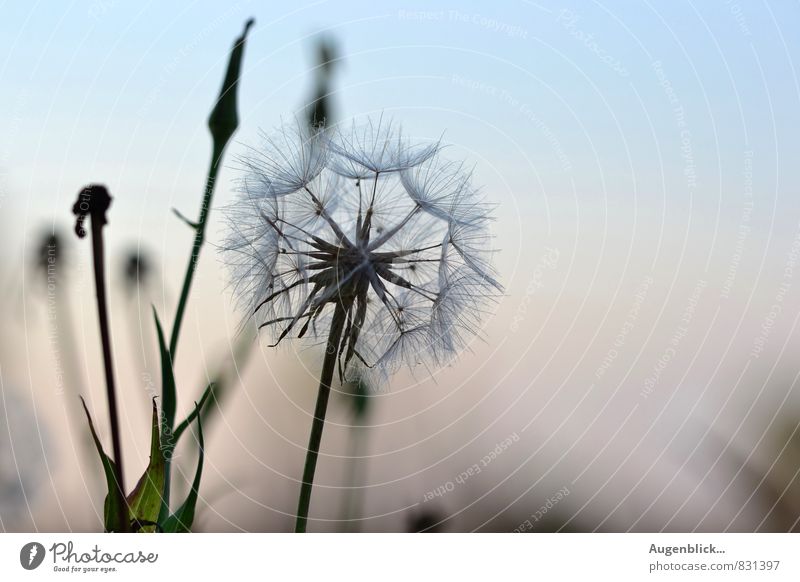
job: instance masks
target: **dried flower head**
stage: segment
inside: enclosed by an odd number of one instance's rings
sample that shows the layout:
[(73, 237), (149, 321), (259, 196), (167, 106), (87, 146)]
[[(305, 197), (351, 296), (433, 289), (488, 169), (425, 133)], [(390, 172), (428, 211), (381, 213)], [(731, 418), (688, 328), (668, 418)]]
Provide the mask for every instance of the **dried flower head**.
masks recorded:
[(272, 136), (265, 136), (263, 148), (251, 149), (240, 161), (244, 169), (238, 200), (227, 209), (228, 234), (224, 246), (225, 259), (232, 269), (234, 295), (261, 328), (269, 328), (277, 344), (286, 337), (326, 338), (332, 328), (342, 330), (335, 341), (340, 377), (355, 364), (390, 375), (401, 364), (440, 363), (464, 347), (467, 337), (477, 333), (484, 308), (501, 290), (492, 267), (489, 230), (490, 208), (478, 194), (462, 164), (442, 160), (439, 143), (412, 146), (392, 123), (382, 118), (362, 126), (329, 130), (310, 137), (298, 126), (286, 126)]
[(61, 272), (60, 264), (63, 262), (64, 248), (64, 240), (58, 231), (53, 230), (49, 230), (42, 235), (35, 257), (37, 269), (45, 282), (55, 283)]
[(131, 248), (123, 255), (121, 266), (122, 278), (126, 292), (132, 295), (139, 289), (147, 289), (153, 276), (153, 266), (151, 258), (147, 251), (140, 248)]

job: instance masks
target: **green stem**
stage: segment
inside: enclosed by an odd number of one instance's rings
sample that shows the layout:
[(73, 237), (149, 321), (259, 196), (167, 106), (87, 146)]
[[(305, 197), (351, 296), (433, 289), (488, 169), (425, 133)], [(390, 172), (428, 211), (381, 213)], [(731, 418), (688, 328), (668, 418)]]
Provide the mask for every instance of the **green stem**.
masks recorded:
[[(220, 94), (208, 120), (208, 125), (213, 141), (212, 155), (205, 185), (205, 190), (198, 220), (189, 224), (196, 232), (184, 279), (171, 333), (168, 351), (171, 366), (175, 361), (178, 341), (182, 322), (201, 249), (205, 239), (205, 232), (218, 172), (226, 146), (238, 126), (237, 101), (237, 91), (245, 42), (249, 30), (255, 21), (250, 18), (245, 24), (242, 34), (234, 42)], [(169, 513), (171, 470), (171, 459), (165, 459), (165, 480), (160, 517), (165, 518)], [(173, 430), (174, 417), (165, 422), (164, 432)], [(170, 452), (175, 451), (173, 442)]]
[[(215, 144), (209, 169), (206, 180), (206, 185), (198, 222), (194, 225), (195, 235), (192, 250), (188, 262), (171, 334), (169, 350), (171, 361), (174, 365), (180, 330), (201, 249), (204, 243), (207, 222), (220, 162), (224, 151), (224, 146), (220, 147)], [(169, 511), (171, 480), (171, 456), (165, 459), (165, 485), (162, 497), (162, 506), (161, 515), (166, 517)], [(173, 427), (168, 425), (167, 429), (171, 431)], [(170, 453), (175, 448), (171, 447)]]
[(337, 357), (338, 350), (345, 321), (345, 308), (337, 302), (332, 321), (327, 343), (314, 415), (304, 468), (303, 477), (298, 505), (295, 533), (306, 533), (310, 502), (316, 465), (321, 442), (325, 418)]
[(363, 461), (362, 447), (363, 433), (366, 428), (359, 419), (356, 424), (352, 425), (349, 432), (349, 454), (347, 471), (346, 486), (344, 492), (345, 498), (342, 506), (341, 521), (345, 532), (350, 533), (356, 532), (360, 527), (360, 509), (362, 493), (360, 468)]
[(209, 169), (206, 180), (205, 191), (198, 220), (195, 226), (195, 235), (191, 253), (188, 262), (182, 288), (172, 329), (169, 347), (169, 352), (174, 363), (180, 330), (191, 287), (199, 258), (200, 251), (204, 243), (206, 227), (220, 162), (224, 151), (224, 146), (221, 147), (215, 144)]

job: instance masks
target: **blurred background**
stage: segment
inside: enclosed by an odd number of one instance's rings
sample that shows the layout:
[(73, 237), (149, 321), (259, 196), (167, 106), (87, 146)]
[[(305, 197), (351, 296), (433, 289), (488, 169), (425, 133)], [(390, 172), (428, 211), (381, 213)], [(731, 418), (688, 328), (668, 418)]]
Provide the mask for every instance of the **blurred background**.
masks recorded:
[[(149, 400), (161, 387), (151, 304), (171, 323), (193, 234), (170, 210), (195, 217), (212, 146), (205, 123), (221, 84), (231, 43), (249, 17), (257, 19), (246, 46), (239, 95), (240, 124), (220, 177), (176, 363), (179, 417), (186, 414), (210, 379), (225, 377), (226, 392), (206, 424), (206, 462), (195, 529), (202, 531), (291, 531), (320, 367), (319, 352), (288, 343), (276, 350), (241, 329), (217, 250), (222, 233), (219, 209), (233, 200), (233, 157), (282, 120), (390, 115), (416, 140), (444, 139), (450, 157), (474, 164), (476, 181), (496, 205), (497, 263), (506, 292), (466, 354), (434, 374), (405, 372), (359, 396), (344, 386), (331, 401), (311, 508), (310, 531), (786, 531), (800, 528), (800, 359), (800, 163), (800, 82), (798, 76), (800, 6), (795, 2), (471, 2), (247, 2), (124, 3), (113, 0), (5, 3), (0, 26), (0, 395), (0, 531), (100, 531), (104, 486), (76, 395), (84, 395), (105, 444), (109, 438), (89, 245), (72, 234), (71, 206), (79, 189), (90, 181), (106, 184), (114, 197), (106, 232), (110, 298), (128, 489), (148, 462)], [(177, 488), (194, 474), (195, 445), (187, 440), (177, 454)]]

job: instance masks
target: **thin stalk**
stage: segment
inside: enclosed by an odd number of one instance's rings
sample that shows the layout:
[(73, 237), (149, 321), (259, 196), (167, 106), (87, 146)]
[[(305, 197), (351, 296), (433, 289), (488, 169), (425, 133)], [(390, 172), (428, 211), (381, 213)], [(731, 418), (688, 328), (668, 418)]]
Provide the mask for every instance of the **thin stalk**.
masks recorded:
[[(225, 76), (219, 96), (208, 120), (208, 125), (213, 141), (212, 154), (205, 184), (205, 189), (198, 219), (196, 223), (183, 219), (195, 232), (194, 239), (171, 332), (168, 351), (172, 365), (176, 361), (177, 347), (181, 326), (201, 249), (204, 243), (207, 223), (218, 173), (227, 144), (238, 127), (237, 98), (238, 85), (245, 42), (249, 30), (255, 21), (250, 18), (245, 24), (242, 34), (234, 42)], [(171, 475), (171, 459), (167, 457), (165, 461), (165, 484), (162, 496), (161, 518), (165, 518), (169, 512)], [(166, 423), (161, 433), (172, 432), (171, 422)]]
[(85, 234), (82, 223), (86, 216), (90, 216), (94, 270), (94, 278), (106, 384), (109, 416), (112, 438), (112, 444), (114, 460), (113, 466), (116, 486), (114, 492), (117, 496), (118, 524), (123, 533), (129, 531), (128, 506), (124, 489), (123, 462), (116, 394), (111, 343), (106, 296), (105, 281), (104, 245), (102, 229), (107, 222), (105, 214), (111, 202), (111, 197), (104, 186), (92, 185), (82, 190), (72, 211), (78, 216), (75, 231), (81, 239)]
[(303, 477), (298, 505), (295, 533), (306, 533), (310, 502), (317, 460), (322, 437), (326, 412), (340, 343), (345, 321), (345, 310), (341, 303), (337, 301), (326, 346), (318, 393), (304, 468)]
[(342, 507), (341, 519), (345, 532), (352, 533), (360, 530), (360, 524), (362, 489), (360, 485), (362, 481), (360, 468), (363, 461), (362, 442), (366, 428), (360, 421), (350, 427), (349, 442), (349, 454), (347, 470), (346, 485), (344, 492), (345, 497)]
[[(188, 262), (170, 338), (169, 351), (172, 366), (175, 362), (177, 345), (180, 334), (180, 330), (201, 249), (204, 243), (207, 220), (212, 200), (219, 167), (224, 151), (224, 145), (219, 146), (215, 143), (207, 176), (205, 190), (198, 220), (193, 226), (195, 234), (191, 253)], [(169, 507), (171, 492), (171, 475), (172, 455), (168, 454), (165, 458), (165, 482), (162, 497), (162, 507), (160, 517), (165, 518), (169, 513)], [(172, 430), (173, 426), (164, 426), (164, 432)], [(174, 447), (170, 447), (168, 452), (172, 453)]]
[(205, 184), (205, 190), (198, 220), (194, 225), (195, 233), (192, 249), (188, 262), (181, 292), (172, 329), (169, 348), (170, 354), (174, 362), (176, 356), (176, 352), (182, 321), (200, 254), (201, 249), (204, 243), (207, 220), (212, 200), (219, 167), (224, 151), (224, 144), (221, 148), (215, 144)]

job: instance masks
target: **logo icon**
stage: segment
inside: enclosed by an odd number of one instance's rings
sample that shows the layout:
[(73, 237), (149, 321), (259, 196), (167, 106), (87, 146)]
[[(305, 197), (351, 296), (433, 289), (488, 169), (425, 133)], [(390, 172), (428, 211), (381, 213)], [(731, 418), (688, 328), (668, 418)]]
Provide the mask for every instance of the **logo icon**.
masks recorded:
[(40, 566), (44, 559), (46, 552), (44, 546), (37, 542), (30, 542), (23, 546), (20, 552), (20, 562), (23, 568), (27, 570), (33, 570)]

